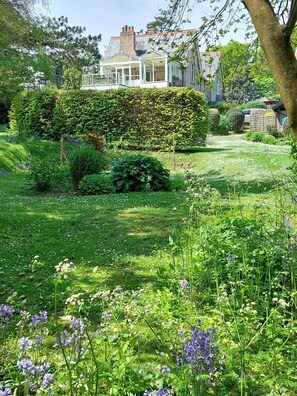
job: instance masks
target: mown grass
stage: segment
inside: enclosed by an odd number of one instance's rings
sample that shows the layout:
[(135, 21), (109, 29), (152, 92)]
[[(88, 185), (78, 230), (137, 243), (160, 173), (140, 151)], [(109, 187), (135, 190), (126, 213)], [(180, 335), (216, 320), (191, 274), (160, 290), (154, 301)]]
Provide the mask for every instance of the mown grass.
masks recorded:
[[(169, 236), (179, 231), (181, 220), (187, 211), (184, 192), (113, 194), (104, 196), (84, 197), (75, 195), (37, 196), (28, 195), (25, 188), (26, 182), (26, 173), (21, 174), (3, 174), (0, 178), (1, 234), (0, 269), (5, 282), (0, 294), (0, 301), (4, 302), (9, 295), (16, 291), (21, 295), (26, 290), (26, 303), (37, 307), (40, 303), (50, 305), (51, 301), (40, 300), (45, 290), (47, 296), (52, 285), (46, 281), (54, 271), (54, 267), (61, 259), (68, 258), (75, 262), (79, 270), (79, 283), (73, 288), (78, 289), (82, 286), (88, 289), (94, 289), (98, 287), (113, 287), (120, 284), (128, 288), (136, 288), (148, 282), (155, 282), (160, 251), (167, 248)], [(240, 136), (210, 138), (207, 147), (198, 152), (177, 153), (175, 159), (172, 153), (157, 152), (147, 154), (154, 155), (170, 169), (178, 174), (190, 171), (204, 178), (224, 196), (238, 192), (242, 193), (245, 203), (259, 202), (269, 198), (274, 199), (273, 191), (289, 172), (286, 168), (290, 165), (289, 146), (272, 146), (247, 142)], [(1, 170), (13, 170), (16, 163), (29, 160), (30, 156), (41, 157), (47, 155), (59, 158), (60, 143), (33, 140), (7, 143), (7, 133), (2, 133), (0, 142), (2, 154)], [(33, 275), (28, 270), (32, 259), (37, 255), (48, 264), (44, 273)], [(91, 272), (95, 266), (101, 269), (96, 273)]]

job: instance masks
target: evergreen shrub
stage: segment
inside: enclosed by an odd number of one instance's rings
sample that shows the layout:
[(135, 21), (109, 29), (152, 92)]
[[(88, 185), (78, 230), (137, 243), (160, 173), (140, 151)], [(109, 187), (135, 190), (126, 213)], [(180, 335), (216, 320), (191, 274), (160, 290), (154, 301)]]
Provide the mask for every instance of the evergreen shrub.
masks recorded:
[(111, 176), (116, 192), (154, 191), (166, 191), (170, 189), (169, 171), (163, 167), (163, 165), (156, 158), (140, 155), (131, 154), (123, 157), (114, 162), (111, 172)]
[(78, 187), (79, 183), (83, 178), (83, 177), (87, 175), (98, 174), (103, 170), (105, 165), (103, 155), (100, 154), (93, 146), (89, 145), (83, 145), (73, 151), (71, 155), (69, 163), (70, 169), (70, 173), (74, 186)]
[(214, 108), (210, 108), (209, 111), (209, 129), (210, 133), (214, 134), (218, 134), (218, 130), (220, 122), (220, 115), (219, 110)]
[(103, 174), (96, 174), (88, 175), (84, 176), (82, 180), (79, 183), (79, 190), (82, 194), (87, 195), (91, 195), (108, 194), (113, 192), (113, 184), (110, 175), (105, 173), (101, 173)]
[(239, 133), (242, 131), (244, 120), (244, 115), (241, 110), (237, 108), (232, 108), (234, 109), (230, 109), (226, 114), (226, 116), (228, 120), (229, 127), (229, 131), (236, 132), (234, 133)]

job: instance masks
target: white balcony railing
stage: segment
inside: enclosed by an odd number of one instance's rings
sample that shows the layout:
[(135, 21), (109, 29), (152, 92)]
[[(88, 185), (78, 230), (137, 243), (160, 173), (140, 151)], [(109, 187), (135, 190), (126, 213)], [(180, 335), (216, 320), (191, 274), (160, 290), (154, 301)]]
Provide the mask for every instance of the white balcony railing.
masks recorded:
[(141, 83), (139, 74), (132, 75), (130, 76), (126, 74), (117, 73), (116, 71), (112, 73), (104, 74), (87, 74), (83, 75), (82, 80), (82, 88), (86, 88), (91, 87), (89, 88), (104, 86), (121, 85), (129, 87), (137, 87)]

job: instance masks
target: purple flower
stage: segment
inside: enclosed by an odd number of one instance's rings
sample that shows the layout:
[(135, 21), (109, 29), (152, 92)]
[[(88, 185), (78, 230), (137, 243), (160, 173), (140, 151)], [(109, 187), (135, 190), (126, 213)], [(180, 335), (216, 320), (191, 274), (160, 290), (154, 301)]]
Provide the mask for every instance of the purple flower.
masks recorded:
[(50, 373), (46, 373), (43, 377), (42, 383), (42, 387), (45, 389), (48, 388), (53, 381), (53, 375)]
[(32, 374), (33, 376), (36, 372), (36, 368), (32, 361), (29, 359), (23, 359), (17, 361), (17, 367), (22, 371), (20, 372), (24, 375), (27, 375)]
[(75, 336), (73, 334), (69, 334), (67, 330), (63, 330), (60, 337), (60, 341), (62, 345), (68, 347), (66, 346), (71, 346), (75, 341)]
[(32, 340), (28, 337), (22, 337), (19, 339), (18, 346), (19, 344), (19, 349), (23, 351), (27, 351), (31, 349), (32, 347)]
[(46, 324), (48, 320), (48, 315), (46, 311), (40, 311), (39, 314), (32, 316), (30, 324), (31, 325), (35, 326), (40, 325)]
[(288, 214), (284, 214), (283, 219), (285, 227), (285, 228), (290, 229), (292, 228), (292, 226), (290, 222), (290, 218)]
[(229, 252), (226, 254), (226, 259), (231, 262), (234, 263), (235, 263), (235, 258), (233, 254)]
[(50, 363), (46, 362), (39, 365), (35, 366), (35, 370), (37, 374), (38, 373), (42, 374), (46, 372), (50, 367)]
[(189, 285), (188, 281), (185, 279), (184, 279), (180, 280), (181, 291), (182, 290), (184, 292), (188, 289)]
[(112, 315), (111, 311), (103, 311), (101, 317), (102, 321), (110, 321), (112, 316)]
[(217, 331), (213, 328), (206, 331), (202, 330), (199, 330), (199, 328), (195, 326), (191, 328), (191, 337), (187, 337), (184, 342), (182, 349), (182, 355), (177, 358), (179, 364), (183, 363), (192, 365), (195, 370), (195, 372), (208, 374), (217, 371), (216, 365), (219, 352), (219, 348), (214, 342), (214, 336)]
[(12, 390), (9, 388), (5, 388), (4, 390), (0, 390), (0, 396), (11, 396), (12, 394)]
[(70, 325), (70, 327), (74, 332), (75, 334), (79, 334), (79, 335), (83, 334), (84, 330), (84, 324), (81, 319), (77, 319), (73, 317), (72, 317)]
[(172, 373), (171, 372), (170, 368), (166, 365), (163, 365), (161, 368), (162, 375), (163, 374), (168, 373)]
[(4, 327), (4, 324), (11, 319), (15, 311), (13, 307), (7, 305), (1, 304), (0, 305), (0, 322), (2, 322)]
[(151, 396), (153, 394), (152, 391), (146, 390), (145, 389), (143, 396)]
[(169, 389), (165, 388), (163, 388), (159, 389), (156, 393), (156, 396), (169, 396), (171, 395), (171, 391)]

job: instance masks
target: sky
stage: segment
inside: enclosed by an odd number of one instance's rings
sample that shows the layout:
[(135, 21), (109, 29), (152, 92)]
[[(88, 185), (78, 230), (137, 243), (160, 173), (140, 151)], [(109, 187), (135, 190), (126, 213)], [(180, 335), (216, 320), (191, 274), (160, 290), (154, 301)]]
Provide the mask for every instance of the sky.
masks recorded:
[[(133, 26), (136, 32), (146, 28), (147, 23), (154, 20), (160, 8), (165, 9), (167, 4), (166, 0), (49, 0), (49, 10), (45, 13), (50, 17), (58, 17), (63, 16), (68, 17), (69, 26), (81, 26), (86, 28), (86, 34), (96, 35), (101, 34), (102, 40), (99, 47), (102, 54), (103, 54), (111, 36), (116, 36), (120, 34), (121, 29), (124, 25)], [(199, 3), (191, 14), (192, 23), (185, 25), (184, 28), (194, 28), (199, 26), (200, 17), (208, 13)], [(230, 39), (234, 37), (231, 36), (221, 44), (225, 44)], [(238, 36), (233, 38), (239, 40)]]

